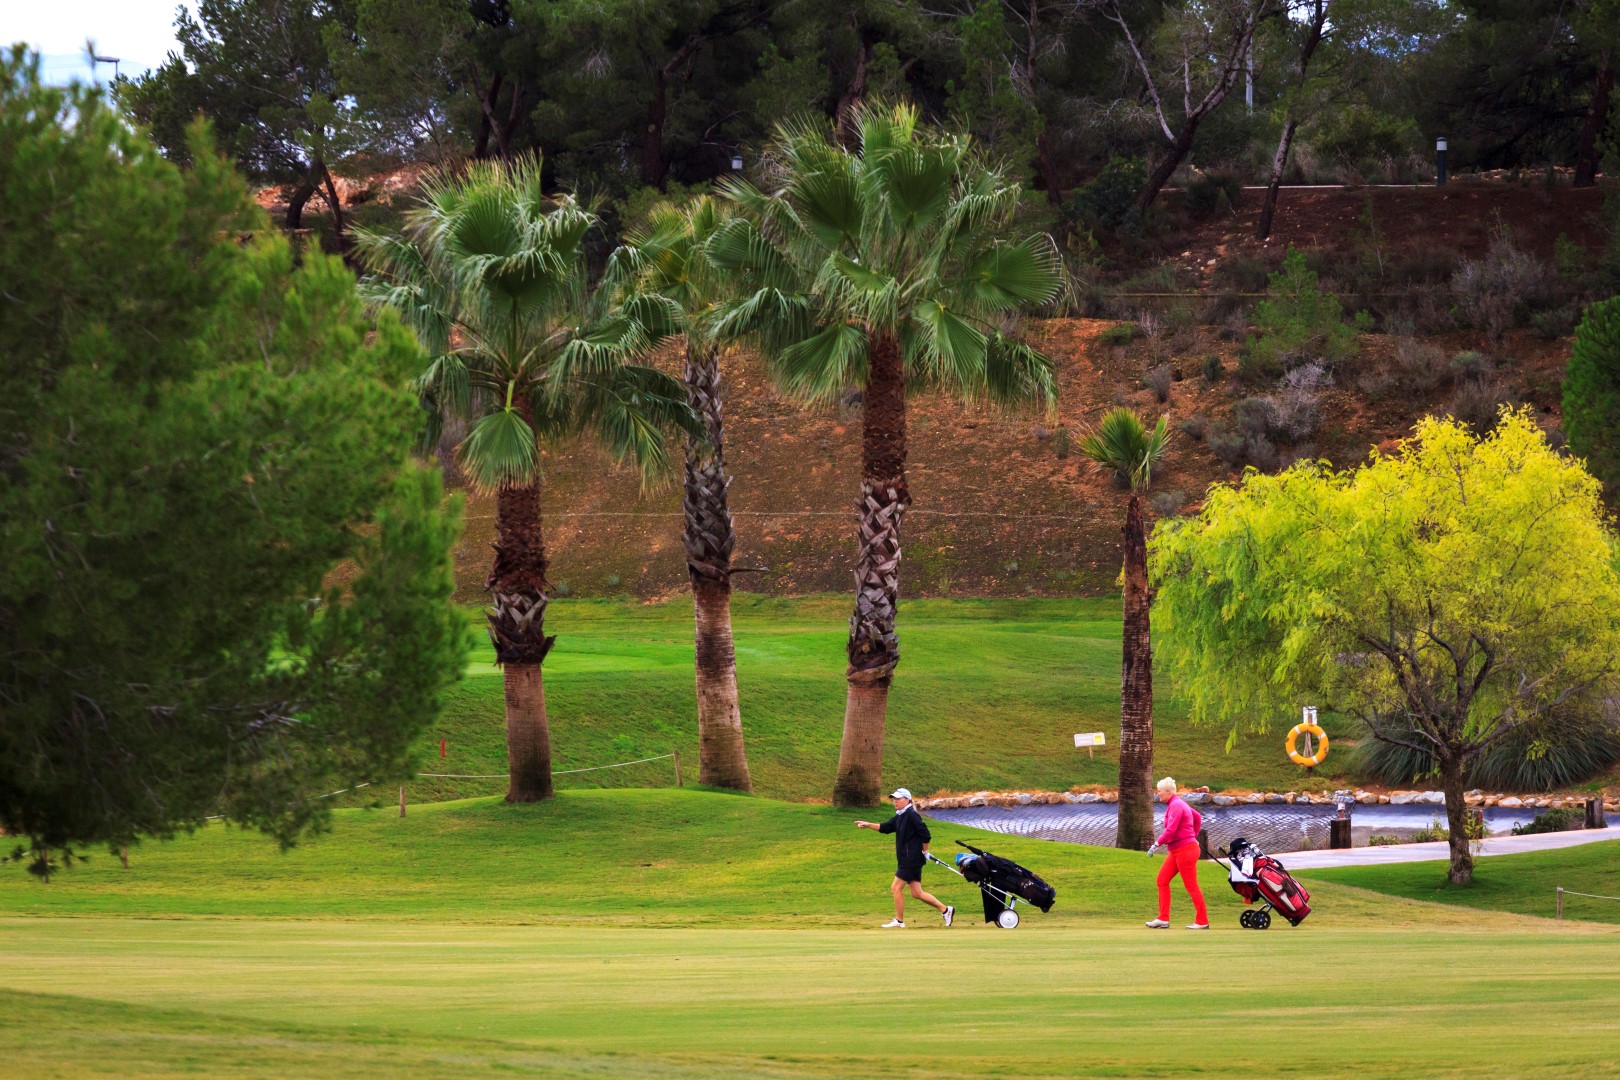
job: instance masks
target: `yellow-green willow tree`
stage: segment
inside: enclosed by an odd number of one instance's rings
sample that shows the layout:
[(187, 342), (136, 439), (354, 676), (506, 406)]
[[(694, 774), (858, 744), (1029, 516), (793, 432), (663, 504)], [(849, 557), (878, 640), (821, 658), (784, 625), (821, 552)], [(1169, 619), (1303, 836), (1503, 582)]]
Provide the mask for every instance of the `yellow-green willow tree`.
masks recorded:
[(1158, 653), (1189, 700), (1193, 718), (1262, 730), (1305, 703), (1359, 717), (1373, 737), (1432, 754), (1445, 796), (1450, 834), (1450, 882), (1465, 885), (1473, 876), (1464, 805), (1464, 772), (1470, 761), (1511, 732), (1542, 726), (1557, 710), (1592, 709), (1615, 691), (1620, 660), (1620, 578), (1598, 483), (1577, 461), (1552, 452), (1527, 412), (1505, 412), (1495, 430), (1480, 439), (1456, 421), (1426, 418), (1397, 450), (1342, 473), (1308, 461), (1273, 477), (1250, 472), (1239, 485), (1213, 487), (1199, 516), (1162, 523), (1150, 543)]

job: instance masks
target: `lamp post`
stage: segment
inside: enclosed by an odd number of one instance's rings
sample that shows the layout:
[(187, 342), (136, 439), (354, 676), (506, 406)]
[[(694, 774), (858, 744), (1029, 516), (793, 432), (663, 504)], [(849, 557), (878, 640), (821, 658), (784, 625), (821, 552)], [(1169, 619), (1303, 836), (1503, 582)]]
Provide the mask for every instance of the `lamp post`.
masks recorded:
[(1444, 187), (1447, 179), (1447, 139), (1443, 136), (1436, 138), (1436, 187)]
[(92, 59), (94, 63), (113, 63), (115, 70), (114, 80), (116, 81), (119, 76), (119, 71), (118, 66), (120, 62), (120, 58), (116, 57), (97, 55), (92, 54)]

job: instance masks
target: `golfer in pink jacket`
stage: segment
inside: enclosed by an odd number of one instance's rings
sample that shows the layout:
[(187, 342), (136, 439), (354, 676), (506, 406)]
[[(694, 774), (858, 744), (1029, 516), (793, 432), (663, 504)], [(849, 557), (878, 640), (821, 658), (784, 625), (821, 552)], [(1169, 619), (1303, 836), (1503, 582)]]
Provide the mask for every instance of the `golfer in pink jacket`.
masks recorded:
[(1157, 918), (1144, 924), (1153, 930), (1170, 928), (1170, 880), (1179, 874), (1194, 906), (1195, 922), (1186, 928), (1206, 931), (1209, 927), (1205, 902), (1197, 880), (1197, 868), (1200, 854), (1197, 838), (1201, 825), (1201, 815), (1177, 795), (1177, 787), (1173, 778), (1166, 777), (1156, 784), (1158, 798), (1167, 804), (1163, 831), (1148, 852), (1150, 856), (1163, 847), (1168, 855), (1157, 877), (1159, 909)]

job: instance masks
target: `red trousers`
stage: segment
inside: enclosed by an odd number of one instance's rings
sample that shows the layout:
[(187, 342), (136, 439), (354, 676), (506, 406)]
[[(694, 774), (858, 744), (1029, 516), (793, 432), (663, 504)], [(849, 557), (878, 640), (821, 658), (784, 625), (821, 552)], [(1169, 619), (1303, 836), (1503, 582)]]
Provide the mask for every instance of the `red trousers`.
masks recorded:
[(1208, 925), (1208, 918), (1204, 898), (1197, 880), (1197, 869), (1199, 858), (1199, 844), (1195, 841), (1187, 841), (1169, 850), (1157, 877), (1159, 908), (1158, 918), (1163, 921), (1169, 921), (1171, 902), (1170, 881), (1179, 874), (1194, 906), (1196, 924)]

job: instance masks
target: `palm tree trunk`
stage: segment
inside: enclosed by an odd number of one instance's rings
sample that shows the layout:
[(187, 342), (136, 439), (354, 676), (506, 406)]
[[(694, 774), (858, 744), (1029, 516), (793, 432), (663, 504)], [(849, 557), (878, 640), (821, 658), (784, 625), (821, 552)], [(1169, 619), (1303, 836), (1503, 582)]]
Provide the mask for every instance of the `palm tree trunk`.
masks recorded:
[(1142, 851), (1151, 845), (1153, 837), (1153, 812), (1151, 779), (1153, 750), (1152, 669), (1149, 608), (1151, 597), (1147, 577), (1145, 534), (1140, 495), (1133, 491), (1129, 497), (1124, 534), (1124, 613), (1122, 667), (1122, 705), (1119, 776), (1119, 813), (1115, 846)]
[(900, 655), (896, 630), (901, 522), (910, 500), (905, 478), (906, 427), (903, 361), (898, 342), (889, 336), (877, 339), (870, 348), (868, 377), (864, 396), (863, 447), (856, 605), (849, 625), (846, 715), (832, 802), (839, 807), (876, 805), (881, 795), (881, 763), (888, 690)]
[(547, 562), (542, 533), (538, 484), (502, 487), (497, 494), (495, 560), (487, 583), (492, 593), (492, 607), (487, 617), (497, 663), (503, 666), (509, 763), (508, 802), (535, 802), (553, 795), (549, 733), (541, 671), (544, 658), (556, 640), (544, 634), (544, 615), (548, 600)]
[(724, 466), (721, 376), (716, 350), (696, 352), (688, 345), (684, 376), (689, 404), (707, 425), (708, 443), (688, 436), (685, 462), (684, 537), (695, 608), (695, 669), (699, 735), (700, 783), (752, 792), (741, 721), (730, 613), (730, 560), (736, 538), (728, 505), (729, 478)]

